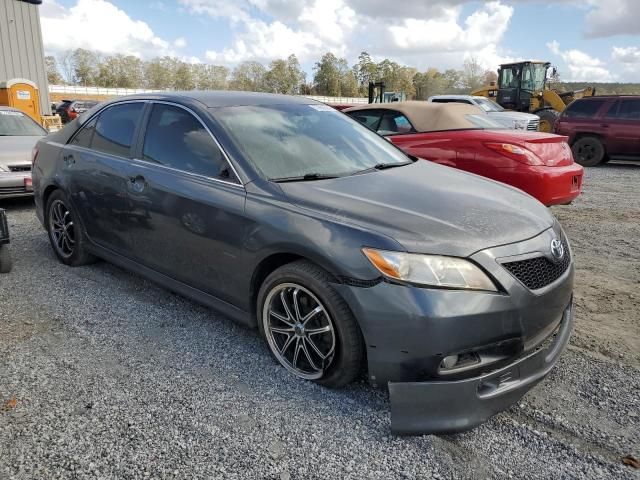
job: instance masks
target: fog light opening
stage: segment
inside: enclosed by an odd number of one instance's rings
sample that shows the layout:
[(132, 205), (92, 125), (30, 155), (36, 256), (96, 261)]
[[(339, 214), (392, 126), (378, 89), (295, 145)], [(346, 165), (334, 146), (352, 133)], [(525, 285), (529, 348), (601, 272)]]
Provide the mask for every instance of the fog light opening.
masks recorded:
[(451, 373), (457, 370), (466, 369), (477, 365), (481, 363), (481, 357), (475, 352), (468, 352), (466, 353), (449, 355), (443, 358), (438, 369), (440, 373)]

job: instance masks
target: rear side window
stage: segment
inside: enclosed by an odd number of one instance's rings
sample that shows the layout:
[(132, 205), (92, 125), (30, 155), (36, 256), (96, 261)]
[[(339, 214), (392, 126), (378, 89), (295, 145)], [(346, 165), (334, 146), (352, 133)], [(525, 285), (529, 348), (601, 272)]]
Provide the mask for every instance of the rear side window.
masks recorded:
[(415, 132), (415, 130), (406, 116), (399, 112), (390, 111), (385, 113), (379, 126), (378, 131), (383, 134), (399, 134)]
[(144, 104), (139, 102), (115, 105), (110, 107), (100, 113), (97, 122), (91, 143), (91, 148), (103, 152), (119, 156), (129, 157), (134, 135), (135, 129), (140, 117)]
[(640, 120), (640, 99), (621, 99), (619, 102), (619, 107), (617, 113), (617, 118), (621, 119), (630, 120)]
[(143, 150), (143, 159), (180, 170), (210, 177), (228, 179), (231, 174), (223, 154), (210, 134), (194, 116), (182, 108), (170, 105), (160, 104), (154, 104), (145, 135)]
[(587, 118), (594, 117), (598, 111), (605, 102), (603, 98), (602, 100), (595, 100), (575, 101), (568, 106), (564, 113), (564, 116), (570, 118)]
[(75, 135), (72, 139), (70, 143), (73, 145), (90, 148), (95, 128), (96, 122), (95, 118), (88, 123), (83, 126)]

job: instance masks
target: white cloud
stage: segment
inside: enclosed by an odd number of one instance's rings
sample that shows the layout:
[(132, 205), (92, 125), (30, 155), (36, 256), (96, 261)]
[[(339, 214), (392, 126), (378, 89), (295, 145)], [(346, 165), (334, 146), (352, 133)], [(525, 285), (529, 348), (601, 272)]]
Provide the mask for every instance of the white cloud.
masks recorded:
[(183, 37), (178, 37), (173, 43), (173, 45), (177, 48), (182, 48), (186, 47), (187, 43), (186, 39)]
[(161, 55), (175, 54), (169, 42), (155, 35), (147, 23), (131, 19), (125, 12), (107, 0), (78, 0), (76, 5), (68, 9), (53, 0), (45, 0), (41, 8), (41, 23), (45, 48), (48, 52), (57, 53), (78, 48), (83, 48), (106, 54), (120, 53), (145, 58)]
[(640, 34), (640, 0), (607, 0), (606, 2), (601, 0), (588, 0), (588, 3), (596, 7), (586, 15), (586, 34), (590, 37), (606, 37), (618, 35), (636, 35)]
[(613, 47), (612, 54), (612, 58), (616, 61), (627, 64), (640, 64), (640, 48), (633, 46), (631, 47)]
[[(295, 7), (296, 2), (268, 0), (250, 0), (251, 4), (236, 3), (229, 17), (237, 23), (234, 41), (230, 46), (220, 51), (207, 50), (206, 56), (210, 61), (231, 64), (247, 60), (268, 61), (277, 58), (282, 58), (294, 54), (303, 61), (317, 58), (326, 51), (331, 51), (338, 55), (345, 55), (347, 51), (348, 38), (355, 26), (355, 12), (344, 4), (343, 0), (311, 0), (302, 8)], [(279, 20), (269, 22), (249, 15), (250, 8), (264, 8), (267, 15), (285, 11), (287, 16), (298, 14), (290, 26)], [(220, 10), (214, 9), (220, 0), (180, 0), (186, 6), (191, 6), (193, 12), (209, 12), (212, 8), (216, 17), (220, 15)]]
[(568, 78), (560, 72), (562, 80), (581, 81), (606, 82), (616, 80), (616, 75), (612, 74), (605, 63), (601, 60), (576, 49), (564, 50), (560, 50), (560, 44), (554, 40), (546, 44), (552, 53), (561, 57), (565, 63), (569, 72)]
[(247, 60), (267, 61), (295, 54), (304, 62), (318, 59), (326, 50), (353, 60), (364, 49), (378, 57), (387, 57), (423, 68), (436, 60), (445, 60), (445, 65), (459, 67), (464, 59), (474, 55), (485, 68), (496, 68), (500, 62), (512, 59), (499, 49), (499, 43), (507, 29), (514, 9), (500, 1), (484, 3), (468, 16), (462, 17), (462, 5), (470, 0), (438, 0), (431, 2), (412, 0), (400, 2), (390, 9), (388, 1), (370, 0), (238, 0), (231, 4), (225, 0), (180, 0), (181, 4), (193, 13), (204, 13), (216, 18), (224, 17), (230, 19), (234, 28), (234, 39), (231, 45), (220, 50), (206, 52), (209, 61), (232, 64)]

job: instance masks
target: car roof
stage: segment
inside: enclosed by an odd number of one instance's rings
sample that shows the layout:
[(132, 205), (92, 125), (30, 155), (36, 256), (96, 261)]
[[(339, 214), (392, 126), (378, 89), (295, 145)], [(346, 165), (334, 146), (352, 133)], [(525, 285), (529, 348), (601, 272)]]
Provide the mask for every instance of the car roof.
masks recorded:
[(15, 111), (25, 114), (22, 111), (16, 108), (8, 106), (0, 105), (0, 110), (4, 110)]
[(582, 97), (575, 100), (575, 101), (582, 100), (588, 100), (609, 99), (627, 98), (632, 99), (640, 99), (640, 95), (629, 94), (625, 94), (615, 95), (612, 94), (608, 95), (597, 95), (586, 97)]
[(419, 132), (424, 132), (444, 130), (471, 129), (475, 129), (479, 127), (467, 119), (465, 115), (469, 114), (486, 116), (486, 113), (482, 109), (474, 105), (459, 103), (435, 103), (423, 101), (408, 101), (404, 102), (376, 103), (365, 105), (361, 107), (355, 107), (344, 110), (345, 113), (378, 109), (398, 111), (405, 115), (411, 122), (414, 128)]
[(176, 91), (172, 92), (148, 94), (141, 94), (113, 99), (113, 102), (126, 100), (139, 99), (174, 101), (179, 103), (185, 100), (197, 101), (209, 108), (236, 106), (279, 105), (286, 104), (317, 104), (318, 102), (307, 97), (255, 92), (233, 91)]
[(431, 99), (447, 98), (458, 99), (470, 99), (485, 98), (486, 100), (486, 97), (470, 95), (460, 94), (451, 94), (449, 95), (445, 94), (441, 94), (439, 95), (435, 95), (428, 97)]

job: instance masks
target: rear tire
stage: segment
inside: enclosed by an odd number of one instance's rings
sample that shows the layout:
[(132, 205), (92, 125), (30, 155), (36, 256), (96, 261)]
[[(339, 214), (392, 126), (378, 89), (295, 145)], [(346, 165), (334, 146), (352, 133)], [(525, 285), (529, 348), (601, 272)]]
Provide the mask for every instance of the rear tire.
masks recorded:
[(601, 163), (605, 157), (606, 153), (604, 146), (600, 140), (596, 137), (587, 136), (580, 138), (573, 143), (572, 148), (573, 155), (576, 162), (585, 167), (592, 167)]
[(96, 257), (91, 254), (87, 251), (87, 246), (88, 242), (85, 236), (77, 215), (72, 209), (71, 203), (65, 193), (60, 190), (56, 190), (50, 196), (47, 202), (45, 221), (46, 226), (52, 248), (60, 261), (66, 265), (75, 267), (89, 264), (96, 261)]
[(560, 114), (557, 111), (549, 109), (543, 109), (534, 113), (540, 118), (539, 131), (549, 133), (553, 133), (555, 124)]
[(8, 245), (0, 245), (0, 274), (5, 273), (9, 273), (12, 268), (12, 260)]
[(300, 378), (313, 381), (326, 387), (335, 388), (344, 386), (355, 380), (362, 371), (364, 355), (364, 341), (356, 321), (347, 305), (331, 284), (332, 278), (328, 272), (307, 261), (297, 261), (278, 268), (267, 277), (260, 288), (257, 301), (257, 316), (259, 330), (266, 340), (272, 355), (283, 367)]

